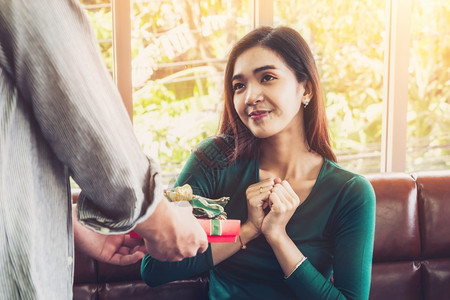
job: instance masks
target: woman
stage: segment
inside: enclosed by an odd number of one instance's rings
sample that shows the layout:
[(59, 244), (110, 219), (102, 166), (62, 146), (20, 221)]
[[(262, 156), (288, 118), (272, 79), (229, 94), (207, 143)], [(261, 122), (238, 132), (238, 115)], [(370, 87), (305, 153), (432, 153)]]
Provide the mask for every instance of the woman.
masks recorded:
[(156, 285), (209, 272), (210, 281), (209, 298), (215, 299), (367, 299), (369, 294), (374, 234), (375, 200), (373, 189), (367, 180), (340, 167), (330, 145), (323, 98), (320, 86), (318, 73), (312, 53), (304, 40), (295, 30), (285, 27), (262, 27), (252, 31), (237, 43), (231, 51), (225, 74), (225, 106), (218, 136), (204, 141), (194, 150), (175, 185), (190, 184), (196, 194), (211, 198), (230, 196), (231, 200), (225, 208), (228, 218), (242, 220), (241, 232), (235, 243), (211, 244), (207, 252), (179, 262), (160, 262), (146, 255), (142, 265), (142, 275), (147, 284)]

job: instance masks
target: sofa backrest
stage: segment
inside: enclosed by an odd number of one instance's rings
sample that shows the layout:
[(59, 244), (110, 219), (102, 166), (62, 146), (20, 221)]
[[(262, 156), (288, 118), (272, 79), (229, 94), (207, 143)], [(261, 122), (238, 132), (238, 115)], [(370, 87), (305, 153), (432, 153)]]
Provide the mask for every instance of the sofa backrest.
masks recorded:
[(450, 171), (421, 172), (410, 175), (400, 173), (376, 174), (367, 176), (374, 188), (376, 195), (376, 222), (372, 280), (370, 299), (409, 299), (450, 299)]
[[(376, 195), (376, 222), (372, 280), (370, 300), (406, 300), (422, 299), (429, 300), (450, 299), (450, 170), (438, 172), (423, 172), (411, 174), (397, 173), (374, 174), (366, 176), (373, 185)], [(123, 267), (100, 263), (82, 253), (76, 252), (74, 287), (74, 299), (206, 299), (208, 280), (201, 277), (178, 281), (154, 288), (147, 286), (140, 278), (140, 263)], [(73, 194), (76, 202), (77, 195)]]

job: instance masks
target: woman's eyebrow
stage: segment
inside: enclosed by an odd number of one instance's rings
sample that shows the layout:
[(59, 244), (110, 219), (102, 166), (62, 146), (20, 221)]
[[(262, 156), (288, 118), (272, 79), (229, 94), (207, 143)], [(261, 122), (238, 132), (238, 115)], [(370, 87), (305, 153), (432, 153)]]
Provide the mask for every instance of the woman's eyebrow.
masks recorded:
[(232, 83), (234, 80), (239, 80), (243, 78), (243, 75), (241, 74), (237, 74), (235, 75), (231, 78)]
[(268, 65), (264, 66), (254, 69), (253, 73), (256, 74), (263, 71), (270, 69), (275, 69), (277, 68), (273, 65)]
[[(263, 71), (268, 70), (275, 69), (277, 68), (273, 65), (267, 65), (265, 66), (259, 67), (253, 70), (253, 74), (256, 74)], [(232, 77), (231, 81), (233, 81), (237, 79), (240, 79), (244, 76), (241, 74), (237, 74)]]

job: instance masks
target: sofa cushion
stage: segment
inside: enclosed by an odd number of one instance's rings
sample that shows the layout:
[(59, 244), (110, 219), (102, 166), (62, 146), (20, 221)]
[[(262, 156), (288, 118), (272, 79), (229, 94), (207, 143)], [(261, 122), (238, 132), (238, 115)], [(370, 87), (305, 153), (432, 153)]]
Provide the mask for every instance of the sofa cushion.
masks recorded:
[(162, 300), (166, 299), (181, 300), (206, 300), (207, 298), (206, 288), (208, 283), (208, 281), (200, 277), (186, 280), (182, 280), (155, 287), (150, 287), (142, 281), (109, 283), (102, 285), (99, 291), (99, 300), (118, 300), (131, 299), (135, 300), (146, 299), (155, 299)]
[(420, 242), (419, 221), (417, 198), (417, 191), (415, 183), (411, 176), (401, 173), (393, 173), (389, 174), (380, 174), (367, 176), (375, 190), (376, 198), (376, 219), (374, 251), (374, 262), (395, 261), (399, 260), (416, 259), (420, 257), (421, 246)]
[(422, 280), (424, 289), (424, 299), (450, 299), (450, 258), (446, 258), (444, 259), (435, 259), (423, 262)]
[(436, 172), (424, 172), (412, 174), (416, 178), (418, 189), (418, 200), (419, 208), (421, 212), (420, 217), (422, 245), (422, 254), (423, 258), (430, 258), (449, 257), (450, 253), (450, 175), (448, 171)]
[(373, 265), (372, 277), (370, 295), (369, 299), (374, 300), (383, 299), (410, 300), (421, 299), (422, 292), (420, 263), (409, 261), (403, 262), (393, 262), (377, 263)]

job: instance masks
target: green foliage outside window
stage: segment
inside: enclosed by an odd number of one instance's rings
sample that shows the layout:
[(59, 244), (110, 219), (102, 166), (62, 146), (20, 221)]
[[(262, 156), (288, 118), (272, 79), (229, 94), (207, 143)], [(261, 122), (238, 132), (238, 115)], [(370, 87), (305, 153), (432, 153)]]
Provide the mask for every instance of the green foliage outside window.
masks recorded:
[(86, 7), (86, 12), (91, 22), (94, 33), (98, 41), (100, 50), (106, 66), (111, 71), (113, 67), (113, 54), (112, 31), (112, 18), (110, 1), (106, 0), (84, 0), (80, 2)]
[(409, 71), (407, 128), (408, 132), (407, 151), (407, 171), (438, 169), (450, 169), (450, 163), (450, 33), (447, 29), (450, 24), (450, 2), (445, 0), (424, 1), (414, 0), (412, 7), (411, 31), (412, 35), (410, 57)]
[(248, 13), (250, 7), (247, 1), (192, 1), (132, 1), (132, 13), (133, 25), (132, 32), (134, 100), (133, 122), (135, 131), (145, 150), (158, 159), (162, 166), (166, 183), (172, 182), (189, 156), (191, 150), (202, 140), (217, 133), (220, 111), (222, 104), (223, 74), (227, 53), (234, 41), (250, 29)]
[(316, 57), (326, 101), (326, 108), (335, 148), (337, 151), (339, 163), (352, 170), (365, 173), (379, 171), (382, 116), (384, 49), (385, 0), (345, 1), (331, 1), (327, 0), (309, 1), (294, 1), (289, 5), (283, 0), (277, 0), (275, 4), (275, 25), (287, 24), (298, 30), (309, 44)]
[[(194, 146), (206, 137), (216, 134), (222, 104), (223, 72), (228, 52), (233, 43), (252, 28), (252, 1), (207, 0), (159, 1), (134, 0), (132, 4), (132, 41), (134, 101), (134, 127), (143, 148), (161, 162), (166, 182), (173, 181)], [(274, 25), (291, 25), (304, 36), (315, 54), (326, 98), (327, 113), (340, 163), (351, 170), (362, 173), (379, 172), (380, 161), (385, 35), (385, 0), (346, 1), (342, 0), (294, 1), (274, 0)], [(449, 136), (450, 92), (449, 68), (450, 64), (450, 40), (442, 28), (447, 28), (450, 17), (450, 5), (448, 1), (436, 0), (433, 5), (428, 6), (419, 1), (413, 7), (408, 118), (408, 170), (448, 168), (450, 163), (450, 140)], [(110, 39), (111, 11), (105, 8), (90, 13), (99, 39)], [(110, 45), (101, 49), (109, 68), (111, 63)], [(426, 165), (428, 156), (435, 156), (434, 165)]]

